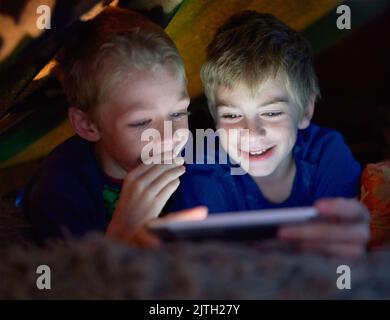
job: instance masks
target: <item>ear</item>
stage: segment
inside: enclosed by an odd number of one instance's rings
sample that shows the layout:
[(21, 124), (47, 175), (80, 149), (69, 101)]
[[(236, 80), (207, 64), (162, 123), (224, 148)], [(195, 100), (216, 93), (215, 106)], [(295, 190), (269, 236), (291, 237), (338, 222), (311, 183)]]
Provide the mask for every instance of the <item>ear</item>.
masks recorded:
[(72, 126), (75, 132), (81, 137), (86, 140), (93, 142), (97, 142), (100, 138), (100, 133), (96, 125), (92, 120), (90, 116), (85, 112), (77, 108), (73, 107), (69, 107), (68, 114), (69, 119)]
[(311, 97), (303, 115), (301, 120), (299, 121), (298, 128), (301, 129), (305, 129), (310, 125), (311, 119), (312, 119), (315, 107), (315, 96), (311, 96)]

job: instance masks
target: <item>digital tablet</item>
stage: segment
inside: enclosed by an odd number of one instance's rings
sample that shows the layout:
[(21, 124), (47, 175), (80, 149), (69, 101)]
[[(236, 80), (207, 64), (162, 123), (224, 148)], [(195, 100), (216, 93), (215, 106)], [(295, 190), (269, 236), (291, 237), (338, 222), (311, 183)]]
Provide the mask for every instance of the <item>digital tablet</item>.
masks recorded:
[(166, 241), (188, 240), (197, 241), (213, 239), (230, 240), (238, 241), (243, 240), (259, 240), (268, 239), (276, 236), (277, 230), (280, 226), (302, 223), (315, 219), (318, 214), (317, 210), (312, 207), (296, 207), (290, 208), (260, 210), (224, 213), (217, 213), (209, 215), (206, 219), (200, 220), (171, 220), (157, 219), (152, 221), (148, 226), (149, 230), (160, 238)]

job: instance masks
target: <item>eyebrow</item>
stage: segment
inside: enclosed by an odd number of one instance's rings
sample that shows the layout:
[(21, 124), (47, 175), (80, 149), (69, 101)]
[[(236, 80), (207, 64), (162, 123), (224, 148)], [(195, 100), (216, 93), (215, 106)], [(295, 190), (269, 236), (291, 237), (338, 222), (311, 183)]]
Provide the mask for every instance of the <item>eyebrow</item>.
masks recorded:
[[(269, 99), (264, 102), (260, 105), (257, 107), (263, 107), (271, 104), (280, 103), (288, 103), (289, 101), (289, 99), (285, 97), (270, 97)], [(236, 106), (231, 104), (226, 101), (222, 100), (217, 100), (216, 103), (216, 107), (222, 107), (237, 108)]]
[(216, 105), (217, 109), (219, 107), (225, 106), (223, 107), (237, 108), (236, 106), (232, 105), (229, 103), (223, 100), (218, 100), (216, 101)]
[[(131, 104), (132, 108), (131, 112), (132, 111), (137, 110), (143, 110), (154, 109), (148, 104), (144, 104), (140, 102), (136, 102), (138, 103)], [(190, 99), (188, 94), (186, 90), (182, 90), (179, 96), (178, 104), (179, 103), (185, 100)], [(130, 111), (127, 111), (123, 113), (125, 114)]]
[(134, 103), (136, 104), (131, 104), (131, 108), (135, 110), (146, 109), (152, 109), (151, 106), (150, 106), (147, 104), (143, 105), (142, 103)]
[(285, 97), (270, 97), (269, 99), (264, 102), (261, 106), (264, 106), (277, 103), (288, 103), (289, 101), (289, 99)]

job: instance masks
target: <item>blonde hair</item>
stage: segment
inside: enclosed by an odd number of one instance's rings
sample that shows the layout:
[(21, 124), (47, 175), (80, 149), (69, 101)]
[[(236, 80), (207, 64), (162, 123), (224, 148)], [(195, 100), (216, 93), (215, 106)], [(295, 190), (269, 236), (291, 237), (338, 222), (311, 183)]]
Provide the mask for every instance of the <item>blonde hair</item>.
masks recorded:
[(294, 103), (298, 106), (301, 118), (312, 97), (318, 98), (320, 93), (313, 65), (310, 45), (300, 34), (283, 23), (270, 14), (263, 14), (253, 11), (246, 10), (232, 16), (218, 29), (213, 39), (207, 48), (207, 54), (206, 61), (201, 69), (201, 77), (211, 113), (216, 120), (215, 99), (215, 93), (219, 86), (224, 86), (230, 89), (241, 82), (247, 86), (253, 95), (257, 92), (262, 83), (270, 78), (274, 78), (279, 74), (284, 75), (287, 90)]
[(64, 47), (56, 57), (57, 63), (56, 72), (61, 82), (70, 106), (76, 107), (86, 112), (91, 111), (106, 99), (111, 88), (134, 70), (154, 71), (157, 67), (168, 68), (170, 72), (186, 81), (184, 66), (183, 62), (174, 43), (162, 29), (140, 14), (124, 9), (109, 7), (92, 20), (86, 22), (82, 29), (81, 35), (78, 35), (68, 43)]

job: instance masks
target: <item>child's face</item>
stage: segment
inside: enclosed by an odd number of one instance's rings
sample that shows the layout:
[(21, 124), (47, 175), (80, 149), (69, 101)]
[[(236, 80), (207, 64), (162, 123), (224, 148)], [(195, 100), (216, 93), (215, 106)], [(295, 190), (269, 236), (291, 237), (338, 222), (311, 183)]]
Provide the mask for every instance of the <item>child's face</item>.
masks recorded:
[(178, 149), (180, 145), (184, 145), (188, 137), (177, 137), (163, 134), (164, 121), (171, 121), (173, 134), (177, 129), (188, 128), (187, 109), (189, 105), (189, 99), (184, 81), (164, 68), (159, 68), (153, 72), (143, 71), (134, 72), (110, 93), (110, 97), (107, 102), (99, 106), (96, 113), (97, 125), (100, 135), (100, 139), (97, 143), (97, 150), (105, 173), (117, 178), (124, 178), (126, 173), (141, 163), (141, 150), (149, 141), (141, 142), (141, 135), (144, 130), (152, 128), (159, 131), (161, 139), (161, 150), (167, 152)]
[[(299, 121), (298, 109), (290, 99), (283, 80), (280, 76), (265, 81), (253, 98), (247, 87), (242, 84), (232, 89), (221, 87), (216, 91), (217, 123), (218, 128), (231, 131), (229, 136), (221, 135), (221, 142), (223, 147), (237, 163), (246, 163), (247, 168), (243, 167), (250, 175), (257, 177), (266, 177), (285, 172), (292, 160), (292, 150), (296, 141), (298, 127), (303, 129), (307, 125)], [(247, 135), (243, 129), (247, 129)]]

